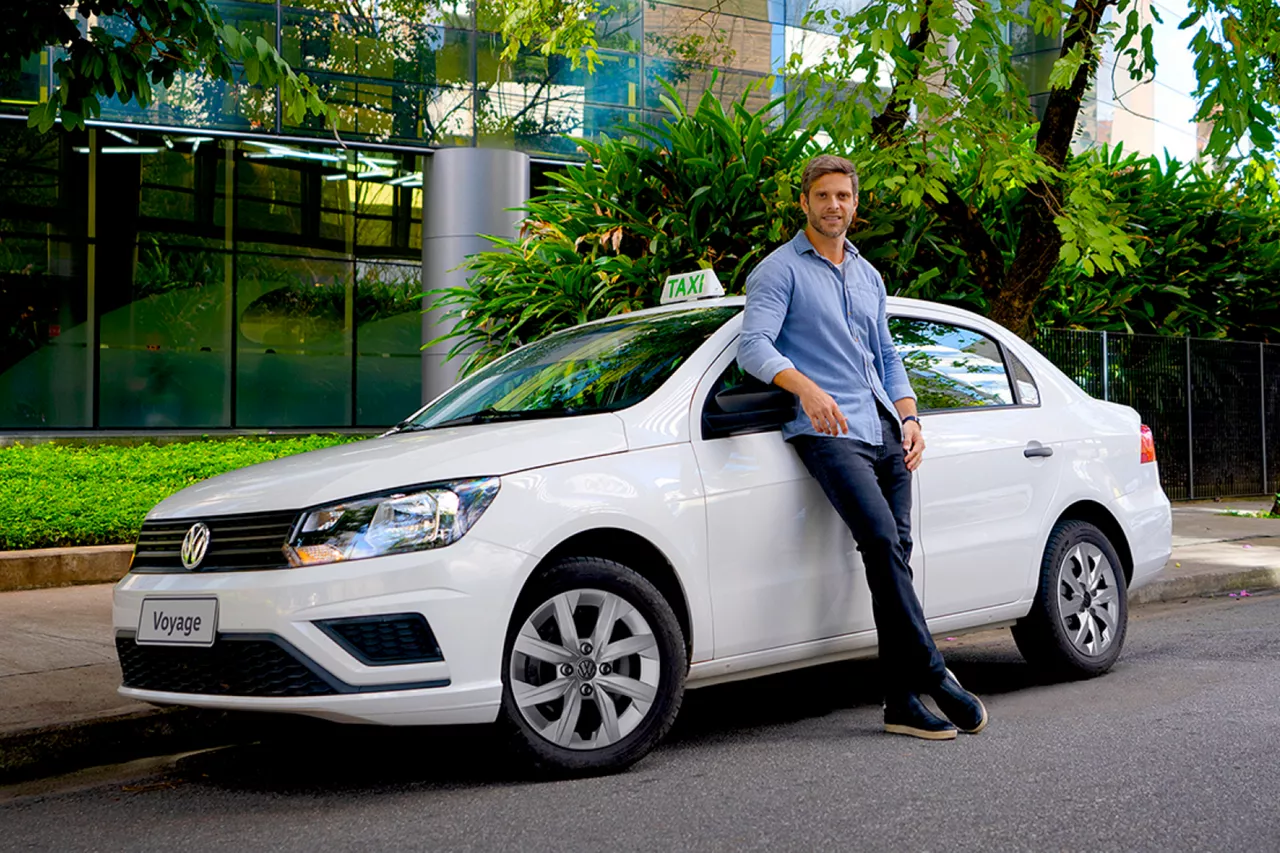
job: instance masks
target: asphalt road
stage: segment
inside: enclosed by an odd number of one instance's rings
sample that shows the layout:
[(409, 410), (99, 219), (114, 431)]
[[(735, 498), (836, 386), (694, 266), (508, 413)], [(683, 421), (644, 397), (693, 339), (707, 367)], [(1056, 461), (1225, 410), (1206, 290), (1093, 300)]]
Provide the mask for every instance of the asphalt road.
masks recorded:
[(264, 742), (187, 756), (158, 774), (36, 795), (0, 797), (0, 850), (237, 850), (362, 851), (391, 849), (559, 851), (671, 850), (1112, 851), (1280, 851), (1280, 594), (1143, 607), (1131, 623), (1126, 652), (1113, 672), (1094, 681), (1040, 684), (1002, 631), (942, 643), (954, 671), (986, 699), (993, 721), (985, 733), (948, 742), (924, 742), (880, 733), (874, 663), (850, 663), (691, 692), (669, 742), (628, 773), (600, 779), (552, 782), (529, 781), (483, 733), (426, 733), (299, 724), (264, 729)]

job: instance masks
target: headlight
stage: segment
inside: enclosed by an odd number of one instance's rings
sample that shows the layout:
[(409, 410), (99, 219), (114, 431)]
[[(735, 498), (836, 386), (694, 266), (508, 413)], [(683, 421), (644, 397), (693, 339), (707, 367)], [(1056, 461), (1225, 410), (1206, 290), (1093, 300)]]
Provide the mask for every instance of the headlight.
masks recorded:
[(348, 501), (308, 512), (291, 540), (283, 549), (292, 566), (313, 565), (442, 547), (459, 540), (487, 508), (499, 489), (499, 478), (484, 478)]

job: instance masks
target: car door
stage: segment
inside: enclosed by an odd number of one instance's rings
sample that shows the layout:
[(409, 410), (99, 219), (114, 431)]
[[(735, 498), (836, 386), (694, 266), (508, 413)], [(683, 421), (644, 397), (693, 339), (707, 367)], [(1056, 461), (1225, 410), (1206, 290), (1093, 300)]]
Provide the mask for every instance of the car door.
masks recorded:
[(1060, 479), (1062, 454), (1053, 452), (1062, 445), (1050, 415), (1040, 407), (1034, 379), (1026, 367), (987, 333), (955, 323), (919, 317), (899, 316), (890, 319), (890, 327), (918, 399), (927, 449), (917, 477), (921, 518), (916, 537), (928, 567), (923, 603), (928, 619), (1014, 602), (1025, 595), (1044, 546), (1045, 521)]
[[(871, 602), (862, 561), (849, 532), (791, 446), (784, 441), (778, 428), (728, 436), (706, 428), (704, 414), (715, 407), (714, 394), (748, 380), (734, 360), (737, 350), (736, 340), (706, 373), (694, 396), (692, 437), (706, 497), (710, 589), (712, 596), (716, 658), (722, 658), (874, 629)], [(920, 565), (914, 560), (918, 593), (921, 575)]]

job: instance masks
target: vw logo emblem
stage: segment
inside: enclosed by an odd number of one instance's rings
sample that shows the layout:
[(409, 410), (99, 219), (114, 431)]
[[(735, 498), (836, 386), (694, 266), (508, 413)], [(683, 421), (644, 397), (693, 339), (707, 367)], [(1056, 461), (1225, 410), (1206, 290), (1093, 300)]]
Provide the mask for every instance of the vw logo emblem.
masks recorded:
[(190, 527), (181, 543), (181, 558), (183, 566), (190, 571), (197, 568), (205, 557), (211, 536), (210, 528), (203, 523), (198, 522)]
[(577, 666), (578, 677), (586, 681), (592, 679), (596, 674), (597, 669), (596, 665), (592, 660), (584, 658), (580, 660)]

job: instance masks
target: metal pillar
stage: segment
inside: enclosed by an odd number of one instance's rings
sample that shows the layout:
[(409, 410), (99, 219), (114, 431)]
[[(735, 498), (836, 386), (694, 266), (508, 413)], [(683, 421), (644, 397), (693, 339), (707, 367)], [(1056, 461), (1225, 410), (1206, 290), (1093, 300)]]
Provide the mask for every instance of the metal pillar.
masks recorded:
[[(480, 235), (517, 237), (521, 214), (510, 209), (524, 204), (529, 198), (530, 176), (528, 155), (517, 151), (485, 148), (440, 149), (427, 158), (424, 170), (423, 251), (422, 279), (424, 292), (423, 339), (425, 343), (448, 331), (426, 294), (435, 289), (466, 285), (467, 271), (454, 269), (469, 255), (492, 248), (492, 244)], [(445, 361), (451, 344), (446, 343), (424, 350), (422, 368), (424, 404), (453, 386), (461, 360)]]
[(1264, 342), (1259, 342), (1260, 399), (1261, 445), (1262, 487), (1264, 493), (1269, 493), (1269, 471), (1267, 460), (1266, 391), (1265, 358), (1265, 346)]
[(1192, 406), (1192, 391), (1193, 387), (1191, 349), (1192, 340), (1190, 336), (1186, 336), (1186, 367), (1187, 381), (1186, 392), (1188, 439), (1188, 499), (1194, 499), (1195, 495), (1194, 488), (1194, 452)]
[(1109, 354), (1108, 333), (1104, 329), (1101, 334), (1103, 375), (1103, 401), (1110, 401), (1109, 390)]

